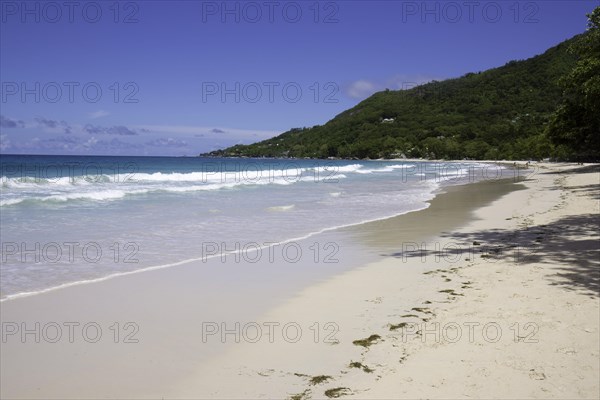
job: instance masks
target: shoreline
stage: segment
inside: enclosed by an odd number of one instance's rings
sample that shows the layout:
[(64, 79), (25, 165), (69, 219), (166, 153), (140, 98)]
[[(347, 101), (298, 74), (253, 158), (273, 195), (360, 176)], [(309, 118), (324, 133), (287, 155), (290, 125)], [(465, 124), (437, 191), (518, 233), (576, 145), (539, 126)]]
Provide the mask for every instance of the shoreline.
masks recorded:
[[(26, 292), (22, 292), (4, 295), (0, 299), (0, 303), (43, 294), (76, 286), (92, 284), (141, 273), (181, 266), (200, 261), (206, 258), (219, 257), (219, 255), (197, 257), (171, 262), (165, 264), (153, 265), (138, 269), (129, 271), (116, 272), (105, 276), (77, 281), (63, 283), (59, 285)], [(431, 200), (427, 200), (426, 205), (422, 208), (406, 211), (396, 214), (373, 219), (324, 228), (320, 230), (308, 233), (304, 235), (276, 242), (269, 246), (260, 246), (261, 250), (278, 245), (305, 240), (329, 232), (341, 231), (350, 228), (385, 220), (392, 219), (413, 213), (418, 213), (428, 208)], [(456, 186), (464, 186), (476, 183), (472, 174), (468, 173), (467, 178), (468, 182), (439, 187), (431, 192), (434, 199), (440, 194), (444, 193)], [(514, 180), (522, 178), (519, 174), (515, 175), (510, 169), (506, 171), (514, 176), (510, 177), (503, 177), (495, 179), (491, 179), (491, 181)], [(231, 254), (236, 254), (238, 251), (232, 251)], [(466, 179), (463, 175), (459, 180)], [(488, 179), (482, 179), (483, 182)], [(491, 163), (488, 165), (495, 165)]]
[[(149, 360), (171, 366), (168, 374), (159, 374), (167, 383), (154, 382), (162, 368), (145, 366), (135, 372), (128, 383), (118, 382), (119, 392), (103, 392), (108, 396), (156, 397), (158, 392), (166, 397), (244, 398), (251, 397), (288, 397), (301, 394), (306, 398), (322, 398), (325, 390), (349, 386), (355, 396), (370, 398), (371, 394), (380, 393), (381, 398), (394, 397), (394, 383), (380, 384), (394, 377), (398, 369), (376, 366), (390, 364), (389, 359), (400, 339), (386, 336), (398, 332), (386, 331), (403, 320), (390, 320), (390, 315), (416, 314), (428, 320), (434, 316), (409, 309), (434, 307), (418, 305), (426, 301), (445, 302), (452, 292), (440, 293), (439, 282), (433, 284), (427, 266), (413, 259), (402, 263), (397, 256), (354, 268), (333, 271), (328, 278), (317, 280), (290, 296), (282, 287), (281, 302), (265, 302), (265, 311), (256, 315), (244, 312), (248, 307), (238, 303), (244, 297), (223, 298), (217, 293), (197, 293), (193, 281), (201, 276), (190, 267), (181, 266), (87, 286), (88, 291), (76, 287), (2, 303), (4, 322), (17, 315), (28, 321), (95, 321), (106, 329), (115, 321), (139, 321), (141, 337), (138, 345), (103, 343), (91, 350), (88, 343), (59, 343), (55, 346), (4, 345), (2, 381), (9, 382), (22, 372), (24, 376), (12, 382), (15, 387), (2, 389), (3, 397), (13, 397), (18, 390), (21, 380), (44, 376), (35, 386), (47, 388), (43, 393), (33, 389), (19, 395), (26, 397), (93, 397), (106, 388), (107, 379), (120, 376), (117, 372), (99, 377), (89, 377), (76, 387), (68, 389), (51, 382), (53, 376), (40, 367), (32, 368), (23, 358), (28, 355), (42, 364), (60, 355), (70, 354), (67, 360), (80, 362), (75, 366), (60, 365), (58, 376), (68, 372), (79, 378), (92, 359), (98, 367), (126, 359), (129, 367), (141, 366), (135, 359), (152, 354)], [(193, 317), (202, 316), (203, 321), (219, 322), (219, 312), (205, 314), (194, 305), (214, 301), (241, 308), (226, 321), (296, 323), (303, 328), (304, 337), (294, 344), (283, 341), (233, 344), (214, 342), (199, 343), (205, 327)], [(370, 250), (376, 253), (390, 244), (381, 245), (382, 237), (390, 237), (398, 229), (389, 220), (406, 220), (409, 216), (418, 221), (425, 213), (435, 211), (431, 206), (424, 210), (342, 229), (357, 242), (378, 244)], [(479, 208), (464, 211), (469, 217), (454, 215), (462, 227), (456, 232), (465, 232), (492, 222), (499, 225), (508, 220), (491, 220), (480, 211), (502, 205), (510, 196), (521, 200), (532, 193), (532, 183), (525, 181), (526, 190), (510, 190), (498, 198), (483, 202)], [(440, 216), (453, 213), (441, 208), (429, 226), (432, 234), (420, 234), (425, 239), (440, 235), (440, 231), (456, 229), (452, 221), (441, 222)], [(458, 195), (455, 206), (464, 206), (459, 195), (476, 183), (462, 187), (450, 186), (445, 189)], [(337, 324), (336, 344), (323, 342), (325, 336), (331, 333), (335, 325), (324, 326), (331, 321)], [(353, 341), (368, 338), (374, 334), (380, 335), (368, 346), (356, 346)], [(379, 372), (366, 373), (362, 368), (346, 368), (350, 360)], [(319, 384), (306, 383), (314, 376), (332, 376)], [(454, 268), (448, 260), (435, 263), (437, 269)], [(87, 363), (72, 355), (78, 352), (88, 353)], [(450, 195), (446, 192), (435, 196), (434, 205)], [(558, 191), (550, 192), (553, 201), (559, 202)], [(216, 347), (219, 351), (203, 353), (207, 346)], [(118, 307), (121, 303), (135, 301), (135, 306)], [(165, 279), (166, 289), (154, 281)], [(316, 344), (312, 338), (317, 332), (321, 338)], [(199, 354), (190, 360), (185, 354)], [(448, 272), (445, 279), (455, 280)], [(414, 239), (420, 236), (409, 230)], [(413, 392), (413, 397), (418, 397), (420, 392)], [(374, 362), (367, 357), (377, 356)], [(497, 182), (486, 183), (498, 187)], [(126, 376), (127, 367), (121, 371)]]
[[(421, 254), (403, 263), (391, 257), (348, 272), (303, 291), (300, 295), (263, 316), (262, 321), (300, 321), (300, 327), (317, 322), (336, 321), (338, 342), (293, 344), (280, 339), (274, 343), (245, 343), (198, 371), (195, 378), (182, 383), (178, 395), (185, 397), (196, 392), (207, 398), (280, 398), (303, 399), (349, 396), (367, 399), (416, 398), (596, 398), (600, 393), (598, 271), (598, 232), (587, 228), (564, 239), (560, 236), (563, 230), (577, 230), (568, 219), (574, 215), (590, 216), (598, 222), (598, 204), (589, 193), (599, 195), (598, 172), (579, 174), (562, 165), (548, 170), (536, 180), (524, 182), (526, 189), (512, 192), (475, 211), (476, 216), (455, 232), (443, 232), (429, 241), (441, 243), (450, 239), (479, 248), (490, 246), (486, 252), (472, 251), (457, 261), (455, 252), (434, 262), (436, 253), (427, 253), (427, 265), (420, 265)], [(558, 242), (569, 248), (575, 238), (579, 241), (570, 251), (584, 251), (583, 259), (597, 260), (587, 270), (591, 276), (574, 278), (567, 276), (577, 265), (561, 265), (562, 253), (553, 251)], [(520, 253), (497, 252), (498, 248), (511, 249), (515, 243), (525, 250)], [(554, 272), (558, 267), (568, 271), (566, 279)], [(594, 235), (590, 243), (581, 233)], [(226, 383), (234, 379), (237, 387), (228, 387)], [(403, 280), (409, 280), (412, 285), (402, 285)], [(531, 249), (537, 243), (542, 249)]]

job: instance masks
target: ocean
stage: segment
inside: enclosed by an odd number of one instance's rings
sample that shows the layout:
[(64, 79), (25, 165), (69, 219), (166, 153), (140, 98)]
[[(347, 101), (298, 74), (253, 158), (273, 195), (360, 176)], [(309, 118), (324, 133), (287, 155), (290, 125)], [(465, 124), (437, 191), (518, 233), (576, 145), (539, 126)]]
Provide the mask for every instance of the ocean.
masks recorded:
[[(427, 208), (430, 200), (446, 186), (486, 180), (512, 177), (513, 172), (497, 165), (473, 162), (454, 162), (274, 159), (240, 159), (185, 157), (141, 157), (0, 155), (1, 173), (0, 212), (1, 239), (0, 298), (4, 300), (76, 284), (216, 257), (243, 257), (250, 260), (262, 249), (283, 245), (285, 258), (293, 261), (299, 251), (297, 247), (285, 245), (331, 230), (395, 216)], [(333, 253), (336, 249), (310, 248), (315, 255)]]

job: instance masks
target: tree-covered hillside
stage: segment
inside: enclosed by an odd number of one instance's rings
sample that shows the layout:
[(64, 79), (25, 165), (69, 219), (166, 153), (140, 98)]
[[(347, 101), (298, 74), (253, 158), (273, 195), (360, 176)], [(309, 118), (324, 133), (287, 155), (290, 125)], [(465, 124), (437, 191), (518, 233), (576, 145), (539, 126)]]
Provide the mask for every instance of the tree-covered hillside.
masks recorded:
[(287, 157), (391, 158), (404, 156), (442, 159), (537, 159), (547, 157), (565, 157), (568, 152), (563, 146), (554, 146), (545, 135), (546, 126), (561, 102), (563, 91), (558, 81), (573, 69), (577, 61), (577, 56), (568, 50), (573, 43), (581, 40), (587, 35), (579, 35), (548, 50), (543, 54), (521, 61), (512, 61), (501, 67), (439, 82), (436, 81), (407, 90), (399, 91), (386, 90), (375, 94), (321, 126), (292, 129), (276, 137), (250, 145), (239, 145), (208, 153), (212, 156)]
[(592, 13), (588, 14), (588, 29), (587, 34), (571, 46), (570, 51), (578, 56), (578, 60), (572, 70), (559, 81), (563, 90), (562, 102), (551, 120), (547, 130), (548, 137), (555, 144), (568, 149), (571, 158), (582, 160), (593, 160), (600, 161), (600, 7), (597, 7)]

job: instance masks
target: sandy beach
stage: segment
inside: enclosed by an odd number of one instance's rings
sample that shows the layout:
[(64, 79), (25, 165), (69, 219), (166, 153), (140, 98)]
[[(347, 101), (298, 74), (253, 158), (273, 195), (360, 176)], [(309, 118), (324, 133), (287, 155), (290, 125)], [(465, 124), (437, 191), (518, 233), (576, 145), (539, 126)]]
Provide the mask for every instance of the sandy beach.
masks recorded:
[[(378, 255), (377, 261), (348, 269), (332, 269), (327, 278), (303, 278), (274, 290), (268, 281), (251, 280), (253, 275), (268, 274), (275, 270), (247, 270), (237, 278), (235, 295), (221, 296), (218, 289), (198, 291), (196, 283), (214, 277), (204, 269), (183, 265), (2, 302), (1, 398), (285, 398), (300, 399), (345, 397), (370, 399), (459, 398), (600, 398), (600, 269), (599, 221), (600, 173), (597, 165), (537, 164), (526, 180), (492, 181), (452, 188), (435, 198), (427, 210), (345, 229), (340, 233)], [(253, 295), (252, 307), (244, 300)], [(30, 332), (23, 334), (23, 322)]]
[[(287, 342), (246, 344), (217, 360), (198, 374), (203, 397), (235, 398), (323, 398), (350, 395), (354, 398), (376, 399), (411, 398), (599, 398), (599, 322), (598, 169), (573, 165), (539, 165), (536, 174), (522, 183), (524, 190), (514, 191), (476, 211), (471, 222), (457, 230), (443, 232), (417, 247), (406, 246), (409, 251), (350, 272), (315, 287), (308, 288), (295, 299), (264, 316), (263, 321), (299, 321), (300, 326), (307, 326), (313, 321), (333, 321), (338, 328), (334, 342), (293, 344)], [(182, 393), (191, 393), (197, 381), (191, 380)], [(224, 390), (222, 382), (237, 382)], [(240, 358), (248, 361), (235, 367)]]
[(215, 1), (22, 1), (3, 1), (0, 7), (0, 248), (0, 400), (185, 400), (600, 399), (600, 46), (600, 1)]

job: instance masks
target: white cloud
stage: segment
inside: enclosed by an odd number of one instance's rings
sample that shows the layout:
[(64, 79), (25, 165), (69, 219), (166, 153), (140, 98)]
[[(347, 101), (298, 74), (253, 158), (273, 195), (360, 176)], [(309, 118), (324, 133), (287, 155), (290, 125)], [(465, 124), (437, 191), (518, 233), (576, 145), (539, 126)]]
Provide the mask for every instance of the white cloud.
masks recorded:
[(4, 151), (9, 149), (11, 146), (11, 142), (7, 134), (0, 134), (0, 151)]
[(92, 112), (88, 114), (90, 118), (95, 119), (103, 117), (110, 115), (110, 113), (106, 111), (102, 110), (97, 110), (99, 111)]
[(170, 137), (168, 138), (159, 138), (152, 141), (146, 143), (146, 144), (151, 146), (168, 147), (187, 147), (188, 143), (184, 140), (177, 139)]
[(365, 98), (369, 96), (375, 92), (378, 91), (377, 86), (375, 83), (364, 80), (359, 80), (349, 84), (345, 89), (344, 91), (347, 96), (351, 98), (357, 99), (361, 99)]
[(8, 118), (3, 115), (0, 115), (0, 127), (7, 128), (15, 128), (19, 127), (22, 128), (25, 126), (24, 121), (19, 120), (15, 120)]
[[(61, 120), (38, 117), (25, 124), (26, 130), (17, 136), (11, 135), (10, 141), (4, 126), (1, 131), (0, 150), (4, 153), (8, 152), (46, 154), (103, 154), (126, 155), (173, 155), (198, 154), (218, 148), (228, 147), (236, 143), (247, 144), (276, 136), (283, 131), (275, 131), (229, 128), (225, 126), (163, 125), (113, 126), (71, 124)], [(43, 133), (39, 138), (31, 135)]]

